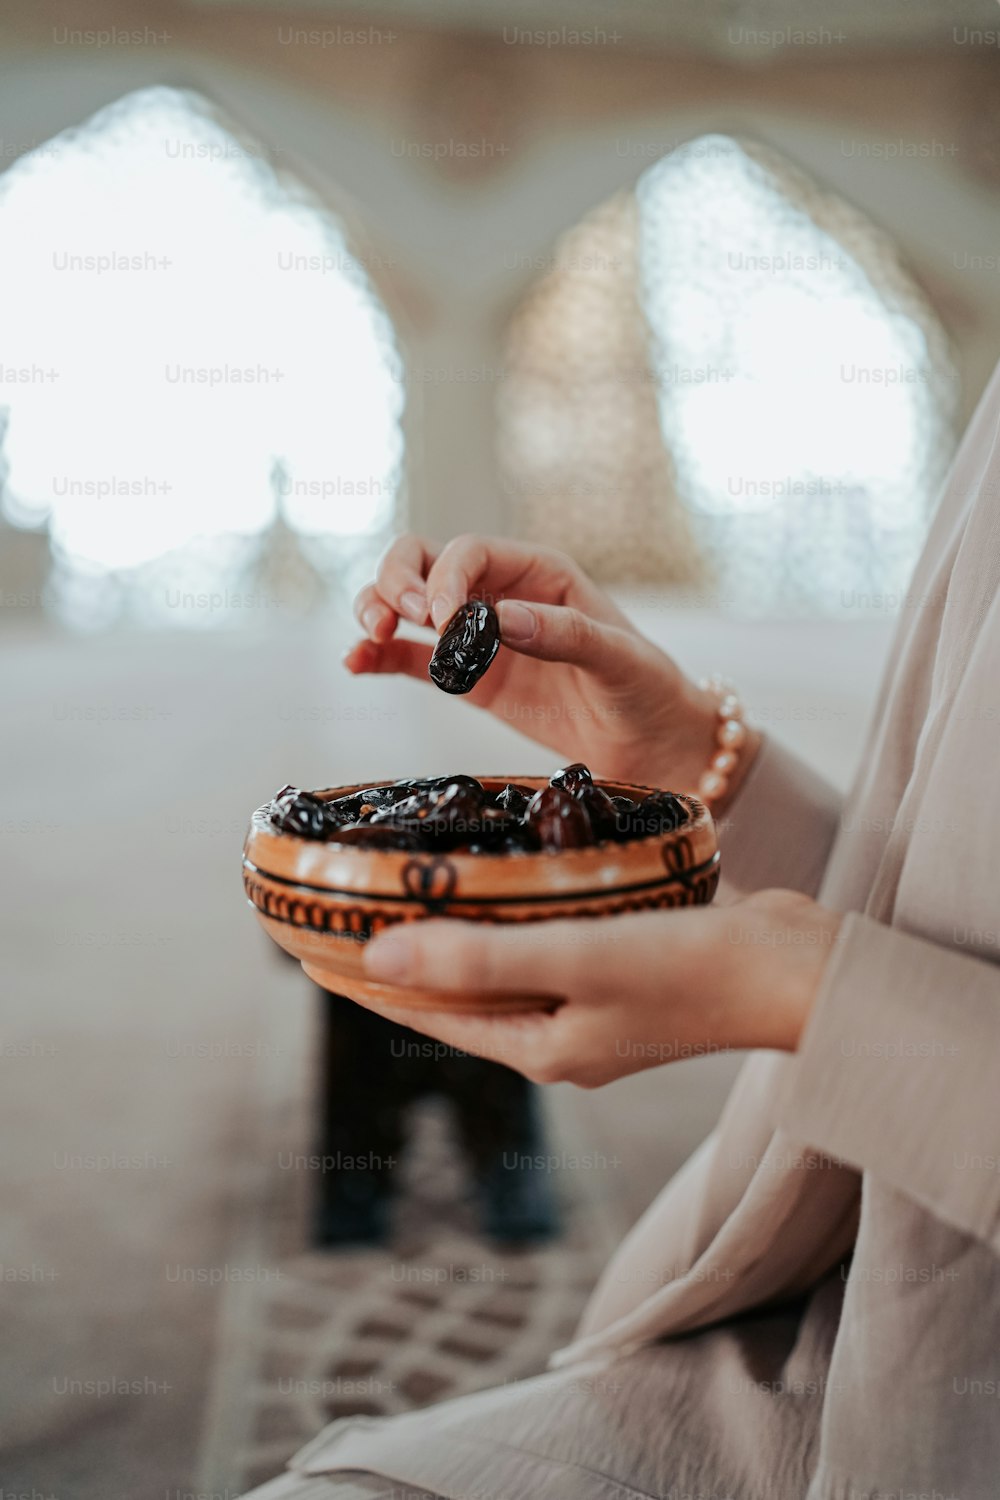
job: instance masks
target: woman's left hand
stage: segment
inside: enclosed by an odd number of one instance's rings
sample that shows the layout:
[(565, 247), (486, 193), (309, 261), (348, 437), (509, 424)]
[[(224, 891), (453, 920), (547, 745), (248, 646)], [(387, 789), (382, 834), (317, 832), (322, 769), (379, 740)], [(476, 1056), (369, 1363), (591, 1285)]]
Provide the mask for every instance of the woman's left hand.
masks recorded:
[(592, 1088), (633, 1072), (707, 1052), (748, 1048), (796, 1049), (840, 928), (841, 916), (794, 892), (771, 889), (727, 905), (507, 926), (451, 920), (431, 920), (398, 925), (369, 943), (364, 957), (368, 979), (471, 994), (506, 992), (553, 996), (549, 1009), (509, 1014), (426, 1012), (377, 1007), (387, 1017), (436, 1038), (449, 1047), (498, 1060), (539, 1083), (565, 1081)]

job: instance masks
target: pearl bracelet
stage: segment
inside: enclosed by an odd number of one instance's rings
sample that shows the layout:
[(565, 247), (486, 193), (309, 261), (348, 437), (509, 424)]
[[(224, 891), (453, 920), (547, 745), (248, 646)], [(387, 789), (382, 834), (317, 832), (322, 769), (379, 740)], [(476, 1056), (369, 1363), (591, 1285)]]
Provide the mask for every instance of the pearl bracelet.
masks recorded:
[(718, 719), (716, 738), (717, 749), (698, 783), (697, 795), (710, 809), (724, 797), (728, 790), (731, 776), (738, 763), (740, 753), (746, 742), (747, 734), (743, 707), (731, 683), (717, 675), (700, 682), (701, 689), (716, 694)]

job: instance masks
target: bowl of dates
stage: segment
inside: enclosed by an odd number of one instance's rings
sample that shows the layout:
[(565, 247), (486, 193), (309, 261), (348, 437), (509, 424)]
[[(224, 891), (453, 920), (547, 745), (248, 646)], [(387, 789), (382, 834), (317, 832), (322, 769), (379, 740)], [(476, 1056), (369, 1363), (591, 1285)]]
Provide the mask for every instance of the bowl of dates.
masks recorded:
[(586, 766), (573, 765), (548, 778), (452, 775), (370, 785), (359, 784), (312, 792), (286, 786), (254, 813), (244, 848), (243, 873), (246, 894), (263, 927), (323, 987), (353, 999), (419, 1009), (526, 1009), (551, 1004), (552, 996), (465, 996), (373, 983), (364, 976), (363, 944), (391, 924), (442, 916), (494, 923), (540, 922), (709, 903), (719, 882), (719, 856), (714, 825), (706, 807), (693, 796), (624, 783), (595, 782)]

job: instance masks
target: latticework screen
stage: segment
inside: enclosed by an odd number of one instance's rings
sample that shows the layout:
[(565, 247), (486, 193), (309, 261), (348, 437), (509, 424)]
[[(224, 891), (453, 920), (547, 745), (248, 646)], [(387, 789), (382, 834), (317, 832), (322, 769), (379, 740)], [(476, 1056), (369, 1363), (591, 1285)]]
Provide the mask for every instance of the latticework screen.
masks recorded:
[(499, 415), (501, 457), (518, 533), (569, 550), (596, 578), (706, 588), (720, 605), (742, 613), (840, 613), (905, 589), (952, 449), (956, 382), (943, 329), (889, 241), (858, 212), (765, 149), (712, 135), (671, 153), (641, 178), (634, 193), (619, 193), (563, 237), (551, 262), (512, 317)]

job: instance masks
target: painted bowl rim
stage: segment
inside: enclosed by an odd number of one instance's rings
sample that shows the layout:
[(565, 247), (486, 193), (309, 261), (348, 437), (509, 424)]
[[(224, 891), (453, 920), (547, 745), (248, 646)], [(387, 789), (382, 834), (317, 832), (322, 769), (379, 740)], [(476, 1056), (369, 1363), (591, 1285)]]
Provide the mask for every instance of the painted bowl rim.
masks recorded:
[[(672, 792), (690, 810), (691, 817), (679, 827), (625, 841), (605, 840), (577, 849), (485, 852), (375, 849), (316, 840), (274, 829), (266, 815), (269, 802), (254, 810), (244, 846), (244, 863), (265, 876), (278, 873), (268, 869), (267, 850), (282, 851), (281, 865), (301, 859), (308, 866), (310, 882), (316, 890), (323, 886), (323, 855), (339, 862), (350, 861), (358, 871), (379, 869), (391, 878), (414, 861), (448, 860), (458, 874), (478, 872), (480, 876), (503, 872), (510, 885), (519, 886), (518, 871), (528, 880), (557, 865), (566, 876), (588, 877), (605, 865), (641, 862), (652, 850), (660, 850), (685, 837), (710, 838), (715, 860), (719, 854), (714, 822), (706, 805), (690, 792)], [(540, 788), (549, 783), (548, 775), (482, 775), (477, 778), (485, 785), (515, 782)], [(613, 795), (645, 794), (662, 789), (642, 784), (601, 778), (598, 784)], [(312, 794), (327, 800), (390, 782), (367, 780), (314, 791)], [(330, 890), (344, 889), (342, 876), (335, 886), (331, 878)]]

